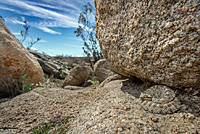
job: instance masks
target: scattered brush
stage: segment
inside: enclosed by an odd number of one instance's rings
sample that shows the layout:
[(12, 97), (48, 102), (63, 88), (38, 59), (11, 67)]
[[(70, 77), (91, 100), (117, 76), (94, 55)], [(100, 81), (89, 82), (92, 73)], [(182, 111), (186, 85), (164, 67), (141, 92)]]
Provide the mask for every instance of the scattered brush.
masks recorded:
[(55, 117), (53, 114), (51, 120), (47, 122), (43, 122), (41, 123), (29, 130), (32, 134), (47, 134), (51, 133), (56, 134), (54, 133), (58, 134), (61, 134), (66, 133), (69, 129), (69, 120), (70, 118), (74, 118), (73, 116), (69, 116), (61, 117), (57, 115)]
[(20, 77), (20, 79), (18, 83), (16, 83), (17, 89), (18, 87), (17, 91), (20, 93), (24, 93), (28, 92), (32, 90), (32, 86), (35, 84), (27, 82), (25, 84), (25, 82), (28, 77), (27, 74), (23, 73), (22, 74)]

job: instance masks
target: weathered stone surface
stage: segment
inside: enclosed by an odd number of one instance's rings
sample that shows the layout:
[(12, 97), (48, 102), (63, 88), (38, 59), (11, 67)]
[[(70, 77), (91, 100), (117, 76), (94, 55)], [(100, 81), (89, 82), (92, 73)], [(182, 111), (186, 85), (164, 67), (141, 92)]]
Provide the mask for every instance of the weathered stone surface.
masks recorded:
[(64, 88), (64, 87), (69, 85), (72, 86), (77, 86), (82, 84), (87, 80), (88, 76), (88, 72), (86, 68), (78, 65), (76, 66), (71, 70), (70, 71), (69, 75), (65, 78), (64, 82), (62, 87)]
[(62, 78), (67, 75), (69, 74), (68, 65), (66, 62), (63, 62), (59, 60), (57, 60), (50, 56), (44, 54), (38, 53), (34, 51), (29, 50), (29, 52), (35, 56), (40, 64), (45, 74), (49, 75), (47, 76), (52, 76), (52, 75), (56, 78)]
[(84, 88), (85, 87), (75, 86), (65, 86), (64, 89), (71, 90), (79, 90)]
[(116, 74), (116, 73), (112, 71), (109, 64), (106, 60), (107, 59), (102, 59), (98, 61), (97, 61), (94, 66), (94, 72), (100, 82), (104, 81), (107, 77), (111, 76)]
[(106, 78), (100, 85), (102, 87), (107, 83), (109, 83), (110, 81), (119, 80), (123, 80), (128, 78), (125, 76), (123, 76), (119, 74), (115, 74), (113, 75), (112, 75)]
[(44, 81), (44, 74), (41, 67), (34, 56), (27, 51), (17, 39), (9, 30), (4, 23), (0, 20), (0, 93), (4, 92), (8, 92), (4, 90), (10, 90), (14, 87), (16, 82), (15, 78), (20, 78), (20, 77), (23, 73), (27, 74), (28, 77), (26, 82), (33, 83), (35, 84)]
[[(190, 91), (190, 93), (179, 90), (178, 97), (181, 102), (181, 108), (176, 113), (164, 115), (150, 113), (145, 111), (138, 102), (140, 96), (142, 92), (150, 88), (140, 81), (123, 80), (107, 82), (103, 88), (96, 87), (96, 88), (89, 87), (77, 90), (68, 90), (60, 88), (36, 88), (29, 92), (20, 95), (6, 102), (0, 103), (0, 127), (19, 128), (17, 129), (0, 129), (0, 133), (5, 134), (18, 133), (20, 134), (31, 133), (27, 131), (43, 122), (47, 122), (51, 120), (53, 115), (58, 115), (58, 119), (68, 116), (74, 116), (74, 118), (70, 118), (69, 122), (65, 123), (64, 122), (52, 128), (53, 132), (51, 133), (59, 133), (59, 130), (64, 127), (67, 134), (130, 134), (134, 133), (135, 134), (147, 132), (150, 133), (166, 134), (177, 133), (200, 133), (200, 101), (199, 90), (195, 90), (192, 88), (184, 90)], [(65, 127), (69, 124), (68, 128)]]
[[(118, 81), (112, 81), (106, 84), (105, 86), (113, 89), (104, 96), (97, 100), (93, 101), (81, 111), (74, 121), (70, 126), (70, 130), (66, 133), (73, 134), (77, 134), (81, 133), (86, 134), (137, 134), (150, 133), (165, 134), (178, 133), (176, 132), (183, 133), (200, 133), (200, 127), (199, 122), (200, 124), (199, 110), (200, 104), (194, 104), (197, 106), (196, 111), (192, 107), (194, 101), (188, 101), (188, 102), (185, 101), (181, 104), (186, 105), (184, 104), (189, 103), (186, 109), (182, 109), (176, 113), (166, 115), (154, 114), (146, 112), (140, 105), (138, 102), (138, 99), (140, 95), (142, 90), (145, 90), (149, 88), (142, 83), (134, 83), (133, 81), (129, 81), (125, 80), (121, 81), (117, 80)], [(199, 100), (200, 98), (190, 94), (191, 98), (195, 99), (195, 101)], [(194, 111), (187, 112), (189, 111), (186, 110), (192, 108)]]
[[(58, 119), (68, 116), (72, 116), (76, 117), (79, 112), (92, 101), (99, 98), (111, 90), (108, 88), (98, 88), (94, 90), (91, 88), (86, 88), (78, 90), (68, 90), (60, 88), (36, 88), (31, 91), (20, 95), (16, 97), (11, 100), (0, 104), (0, 127), (5, 128), (3, 127), (12, 128), (19, 128), (17, 129), (0, 129), (0, 134), (28, 134), (32, 133), (28, 130), (34, 127), (43, 122), (51, 121), (52, 117), (52, 113), (54, 116), (58, 115)], [(58, 130), (51, 133), (53, 134), (60, 133), (58, 129), (64, 128), (67, 124), (71, 124), (74, 118), (70, 118), (68, 123), (61, 123), (61, 125), (57, 125), (51, 130)], [(68, 133), (62, 131), (63, 134)], [(67, 128), (64, 129), (67, 131)], [(49, 133), (51, 132), (46, 131)]]
[(144, 81), (148, 80), (156, 83), (163, 84), (173, 87), (200, 87), (200, 5), (199, 7), (200, 0), (190, 0), (186, 1), (180, 0), (169, 0), (165, 1), (161, 0), (152, 0), (148, 1), (144, 0), (137, 1), (127, 0), (95, 0), (96, 12), (96, 36), (105, 59), (110, 63), (112, 69), (123, 75), (130, 76), (136, 76)]

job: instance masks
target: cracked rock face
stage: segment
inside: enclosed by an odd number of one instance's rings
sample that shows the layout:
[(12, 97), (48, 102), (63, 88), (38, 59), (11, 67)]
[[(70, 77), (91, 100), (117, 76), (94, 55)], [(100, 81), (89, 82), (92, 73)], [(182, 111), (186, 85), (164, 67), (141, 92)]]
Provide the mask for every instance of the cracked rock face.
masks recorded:
[(101, 50), (105, 58), (110, 64), (113, 70), (125, 76), (135, 76), (144, 81), (148, 80), (159, 84), (163, 84), (172, 87), (195, 87), (200, 88), (200, 4), (199, 6), (200, 0), (139, 0), (95, 0), (96, 14), (96, 36), (99, 42)]

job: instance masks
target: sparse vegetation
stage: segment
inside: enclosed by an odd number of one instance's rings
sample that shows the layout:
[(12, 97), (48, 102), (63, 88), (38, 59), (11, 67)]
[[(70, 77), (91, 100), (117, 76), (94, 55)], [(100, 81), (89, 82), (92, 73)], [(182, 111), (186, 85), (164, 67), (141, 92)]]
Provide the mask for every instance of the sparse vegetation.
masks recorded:
[(98, 80), (96, 81), (94, 81), (93, 85), (99, 85), (100, 83)]
[[(77, 27), (77, 32), (73, 32), (77, 34), (77, 37), (80, 36), (84, 42), (84, 47), (82, 48), (84, 52), (90, 59), (90, 63), (92, 62), (92, 58), (94, 59), (93, 63), (94, 63), (99, 59), (103, 57), (98, 47), (97, 39), (95, 37), (95, 27), (91, 25), (88, 18), (88, 14), (93, 12), (94, 15), (94, 9), (89, 2), (88, 4), (84, 6), (86, 10), (81, 13), (79, 18), (79, 22), (81, 25), (78, 30), (78, 28)], [(67, 116), (63, 117), (55, 116), (52, 115), (52, 119), (51, 120), (47, 122), (43, 122), (34, 127), (34, 128), (30, 129), (30, 132), (36, 134), (43, 134), (56, 133), (60, 134), (65, 133), (68, 131), (69, 127), (69, 119), (75, 117), (71, 116)], [(35, 85), (26, 80), (30, 77), (26, 74), (22, 72), (20, 76), (17, 75), (18, 78), (14, 79), (17, 80), (9, 83), (15, 83), (12, 85), (8, 85), (7, 83), (8, 88), (14, 87), (14, 91), (12, 92), (16, 91), (15, 95), (14, 96), (28, 92), (32, 90), (33, 86), (40, 87), (47, 87), (47, 83), (39, 83)], [(20, 32), (21, 36), (20, 42), (22, 43), (26, 42), (27, 37), (29, 37), (33, 40), (30, 42), (28, 42), (27, 49), (30, 50), (32, 46), (42, 39), (41, 38), (37, 38), (36, 40), (29, 35), (30, 31), (30, 26), (27, 21), (24, 21), (23, 30)], [(53, 57), (51, 60), (59, 59), (60, 57), (61, 61), (64, 58), (70, 58), (74, 60), (79, 64), (79, 62), (85, 61), (86, 57), (80, 57), (80, 59), (74, 58), (70, 56), (72, 55), (63, 55), (63, 54), (55, 57), (55, 59)], [(57, 79), (50, 79), (56, 87), (62, 87), (62, 82)], [(62, 79), (66, 77), (66, 75), (62, 71), (60, 75)], [(90, 94), (88, 93), (80, 92), (80, 94), (87, 96)], [(5, 115), (6, 113), (0, 112), (0, 117)], [(99, 84), (98, 81), (94, 81), (94, 85)], [(3, 21), (5, 21), (1, 15), (0, 18)], [(47, 74), (45, 79), (49, 79)], [(1, 101), (5, 103), (5, 100)], [(46, 55), (47, 54), (43, 52), (43, 54), (45, 54)], [(67, 68), (66, 66), (65, 64), (65, 68)]]
[(71, 55), (65, 54), (67, 55), (62, 54), (60, 55), (56, 55), (54, 58), (61, 60), (65, 58), (68, 58), (73, 56)]
[[(34, 127), (35, 128), (30, 129), (30, 132), (32, 132), (32, 134), (49, 134), (51, 130), (51, 133), (62, 134), (67, 132), (69, 128), (69, 124), (68, 123), (70, 118), (74, 118), (73, 116), (69, 116), (61, 117), (57, 115), (55, 117), (53, 114), (51, 120), (47, 122), (43, 122)], [(54, 128), (56, 127), (59, 129)]]
[(65, 78), (67, 75), (63, 72), (62, 71), (60, 75), (61, 79), (65, 79)]
[[(24, 25), (23, 26), (24, 28), (25, 29), (20, 32), (22, 39), (21, 40), (22, 45), (23, 44), (27, 37), (28, 35), (29, 37), (29, 33), (30, 25), (28, 25), (27, 21), (24, 21)], [(32, 49), (30, 48), (39, 41), (42, 39), (40, 38), (38, 38), (35, 40), (30, 36), (32, 40), (32, 41), (28, 43), (27, 48), (28, 50)]]
[(23, 93), (28, 92), (32, 90), (32, 86), (35, 84), (27, 82), (25, 84), (25, 82), (28, 77), (27, 74), (26, 74), (22, 72), (22, 76), (21, 74), (20, 79), (18, 83), (16, 83), (16, 85), (18, 89), (16, 90), (20, 93)]
[(36, 87), (45, 87), (49, 84), (45, 83), (41, 83), (41, 82), (38, 84), (36, 84)]
[(1, 114), (0, 112), (0, 117), (6, 115), (5, 111), (4, 113), (3, 111)]
[[(76, 31), (75, 29), (74, 33), (75, 33), (77, 37), (82, 37), (80, 38), (84, 41), (83, 42), (84, 47), (82, 48), (84, 52), (87, 56), (89, 58), (90, 62), (94, 64), (95, 63), (100, 59), (104, 57), (103, 56), (101, 52), (98, 47), (98, 42), (95, 36), (95, 25), (90, 23), (90, 18), (88, 17), (95, 16), (95, 10), (92, 5), (88, 2), (87, 5), (84, 6), (84, 11), (80, 13), (80, 14), (78, 21), (79, 25)], [(91, 60), (93, 57), (93, 61)]]

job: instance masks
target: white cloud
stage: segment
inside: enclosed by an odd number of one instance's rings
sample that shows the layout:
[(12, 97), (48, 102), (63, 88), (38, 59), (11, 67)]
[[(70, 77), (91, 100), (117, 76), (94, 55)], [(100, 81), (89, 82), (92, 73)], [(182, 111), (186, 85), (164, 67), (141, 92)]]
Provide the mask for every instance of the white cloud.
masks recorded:
[(31, 50), (37, 51), (39, 49), (32, 47), (31, 46)]
[(81, 41), (84, 41), (82, 39), (78, 37), (76, 38), (70, 37), (66, 37), (69, 39)]
[[(8, 20), (10, 21), (15, 24), (19, 24), (24, 25), (24, 22), (23, 21), (19, 21), (14, 19), (12, 20)], [(9, 19), (5, 19), (7, 20)]]
[(0, 6), (0, 9), (11, 11), (15, 12), (15, 10), (7, 7)]
[(46, 27), (37, 27), (40, 29), (44, 31), (45, 32), (53, 34), (62, 34), (59, 32), (57, 32), (50, 29)]
[(42, 39), (38, 42), (46, 43), (47, 41), (46, 40), (42, 40)]
[(21, 35), (18, 31), (17, 33), (12, 33), (16, 36), (17, 36)]
[(58, 0), (60, 1), (52, 0), (41, 0), (44, 2), (52, 5), (56, 5), (58, 7), (66, 7), (70, 8), (68, 7), (81, 11), (81, 9), (74, 5), (78, 5), (79, 6), (80, 5), (80, 1), (81, 1), (83, 0), (78, 0), (74, 1), (70, 0)]
[[(14, 11), (19, 14), (24, 16), (20, 19), (23, 21), (25, 20), (25, 16), (32, 16), (40, 18), (40, 21), (30, 22), (29, 21), (30, 26), (40, 29), (51, 34), (62, 34), (49, 28), (52, 28), (50, 27), (70, 28), (77, 28), (78, 24), (78, 19), (79, 15), (82, 10), (78, 7), (83, 7), (86, 3), (85, 1), (79, 0), (74, 1), (68, 0), (58, 0), (60, 1), (54, 0), (41, 0), (39, 3), (27, 0), (8, 0), (4, 1), (0, 1), (0, 3), (1, 3), (5, 4), (10, 11)], [(15, 24), (24, 24), (18, 20), (13, 20), (9, 22), (11, 22)], [(14, 10), (10, 9), (9, 6), (15, 7)], [(93, 20), (94, 22), (94, 16), (93, 18), (92, 22)]]
[(87, 55), (83, 54), (81, 55), (77, 55), (73, 57), (87, 57)]
[(22, 21), (24, 22), (26, 20), (25, 17), (21, 16)]

